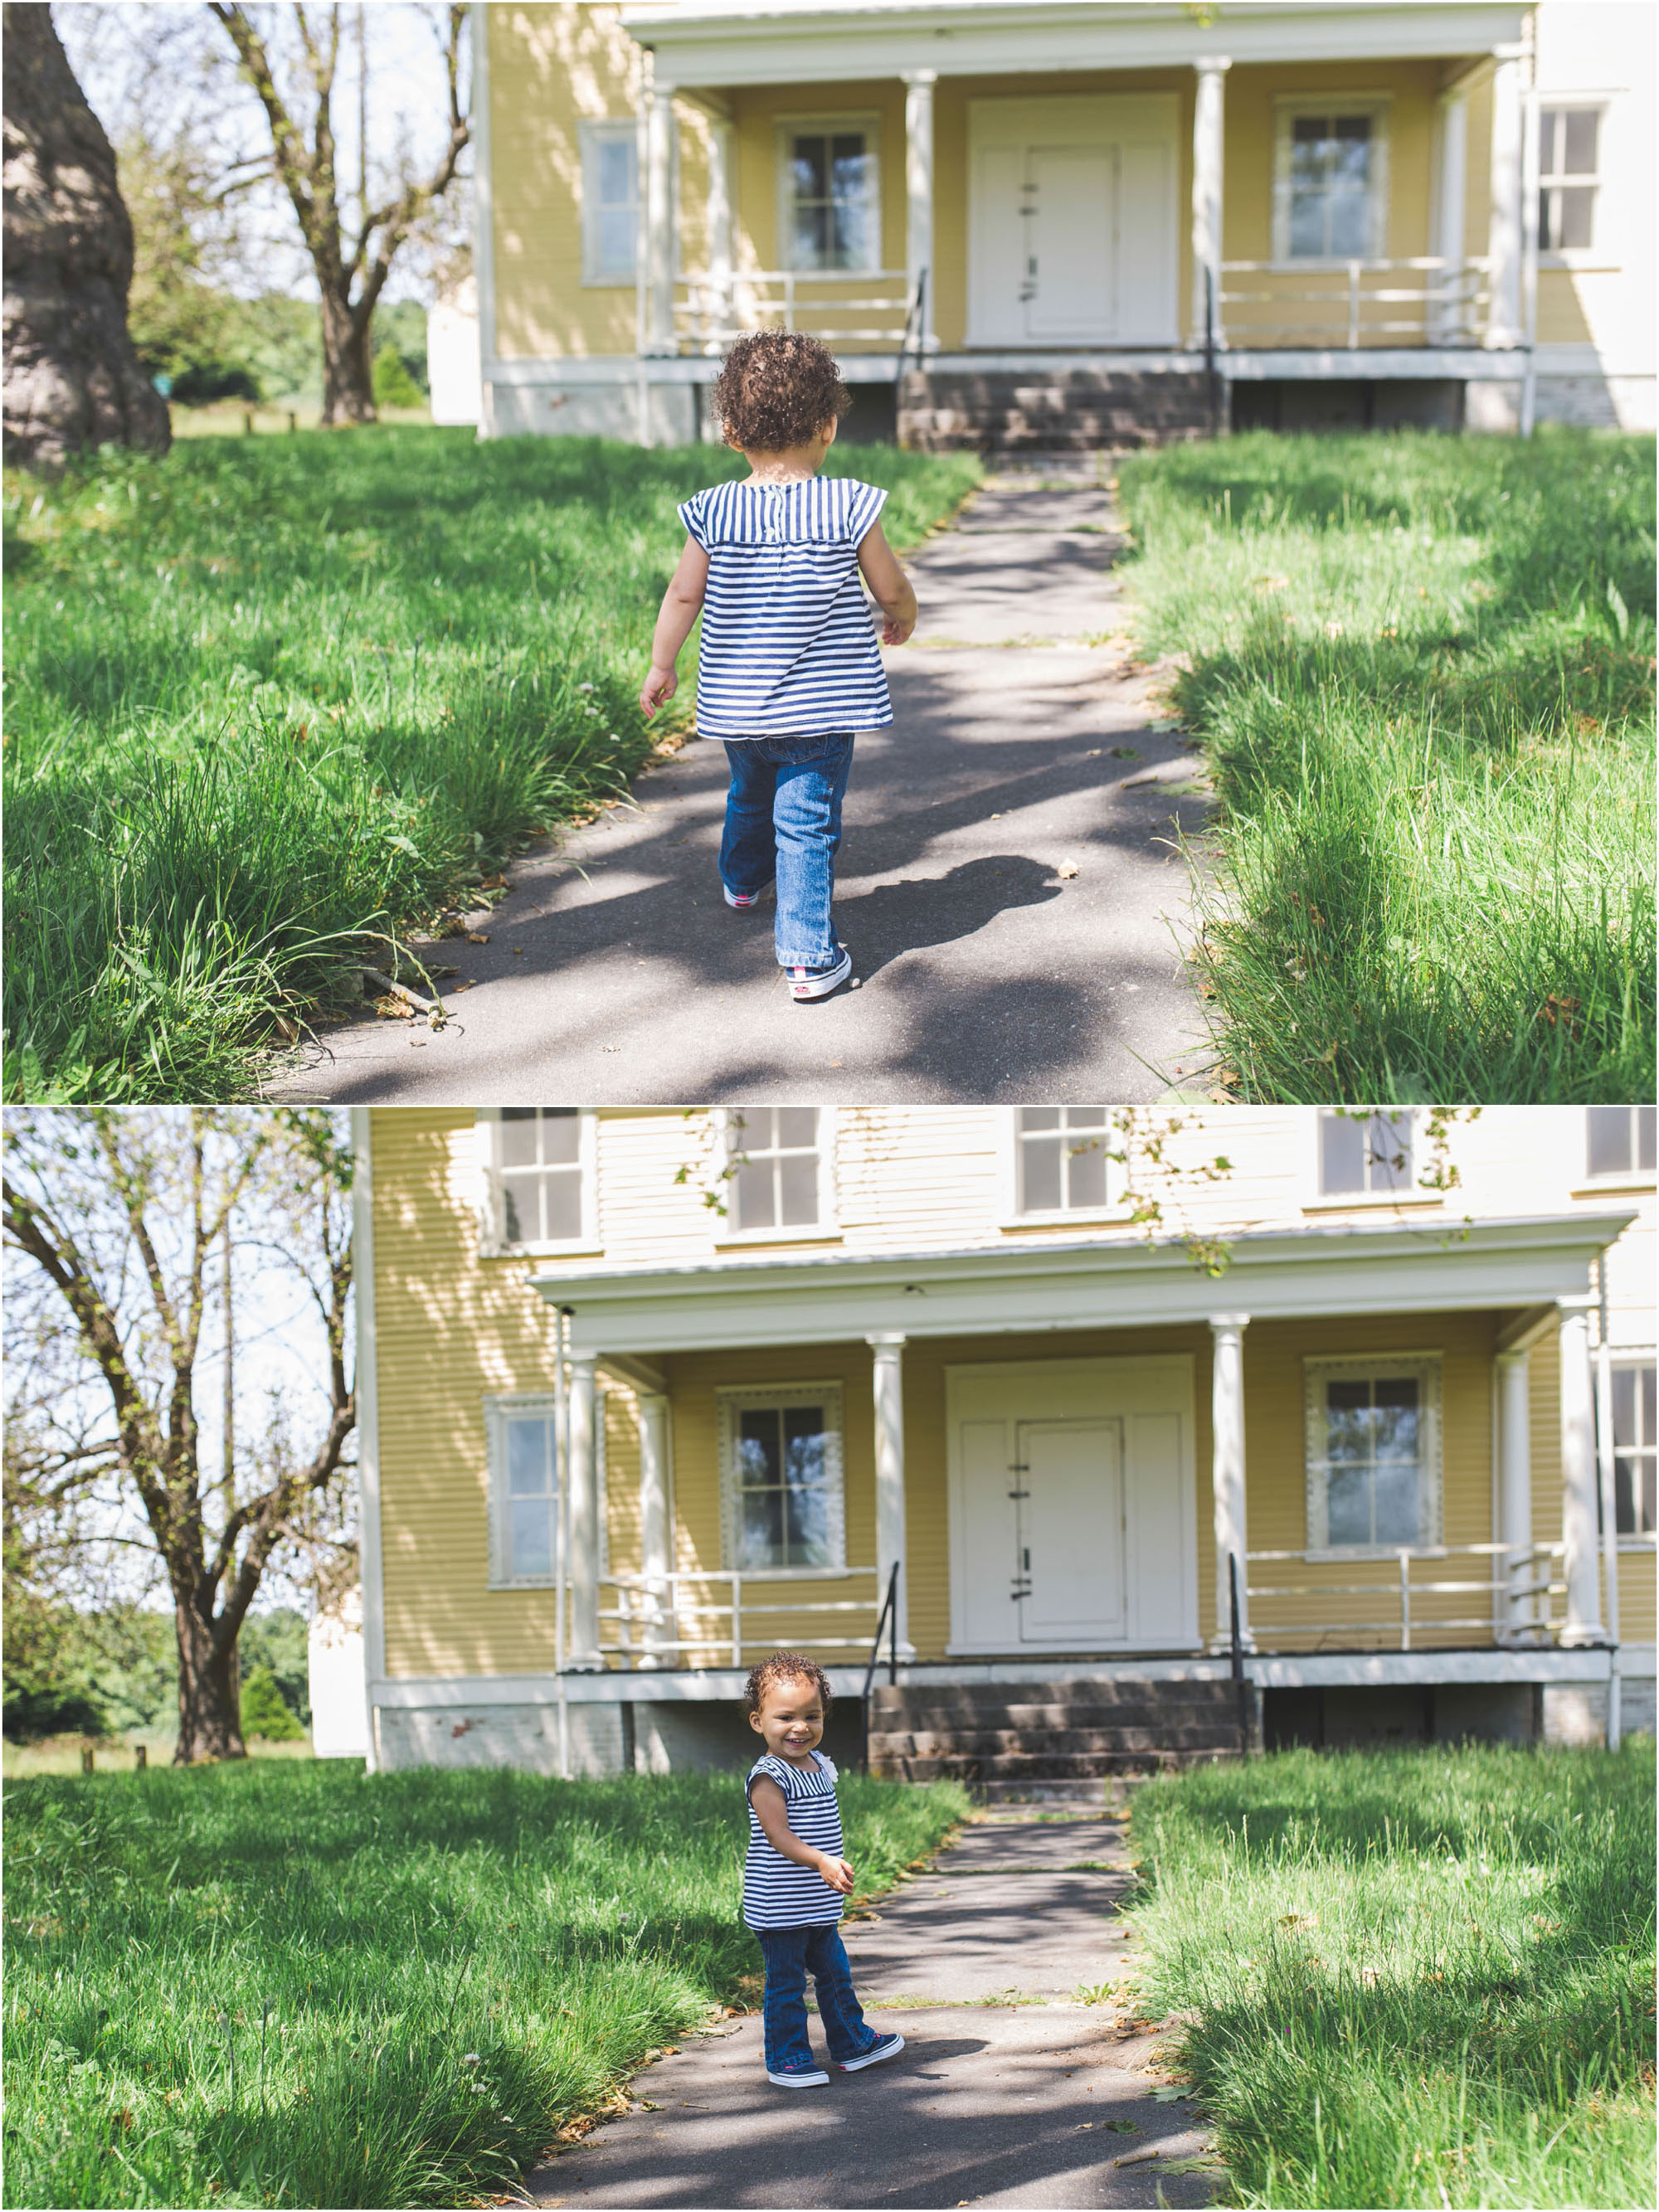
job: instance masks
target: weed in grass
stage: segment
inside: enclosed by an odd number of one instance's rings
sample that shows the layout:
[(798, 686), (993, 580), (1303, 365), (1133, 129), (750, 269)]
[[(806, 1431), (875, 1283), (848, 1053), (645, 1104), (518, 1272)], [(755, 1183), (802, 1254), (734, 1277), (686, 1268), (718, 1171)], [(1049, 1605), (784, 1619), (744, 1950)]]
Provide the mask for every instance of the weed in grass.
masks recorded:
[(1173, 690), (1182, 717), (1206, 744), (1220, 802), (1221, 869), (1206, 890), (1199, 960), (1221, 1052), (1241, 1098), (1365, 1103), (1627, 1100), (1651, 1095), (1655, 1060), (1653, 674), (1655, 668), (1652, 441), (1559, 433), (1522, 441), (1410, 436), (1305, 440), (1258, 434), (1125, 459), (1121, 478), (1139, 550), (1134, 580), (1145, 647), (1187, 657)]
[(1133, 1824), (1148, 1874), (1133, 1914), (1147, 1953), (1143, 1978), (1153, 2005), (1195, 2012), (1180, 2054), (1218, 2130), (1233, 2203), (1249, 2207), (1647, 2205), (1654, 2202), (1654, 1754), (1651, 1739), (1635, 1739), (1616, 1754), (1506, 1748), (1287, 1754), (1150, 1783), (1136, 1797)]
[[(7, 580), (5, 1089), (8, 1097), (125, 1100), (234, 1097), (255, 1087), (264, 1051), (355, 977), (349, 963), (466, 896), (529, 837), (586, 816), (622, 793), (657, 738), (635, 705), (655, 610), (684, 538), (672, 509), (692, 489), (744, 466), (722, 447), (647, 451), (586, 439), (525, 439), (479, 445), (469, 432), (406, 427), (270, 439), (198, 439), (161, 459), (105, 451), (51, 487), (9, 473), (4, 503)], [(980, 473), (975, 461), (861, 447), (834, 465), (890, 487), (884, 522), (896, 544), (912, 544), (958, 501)]]
[[(7, 1787), (6, 2164), (9, 2204), (403, 2206), (476, 2201), (509, 2189), (544, 2146), (612, 2095), (629, 2069), (756, 1984), (756, 1945), (739, 1919), (744, 1809), (737, 1778), (701, 1775), (566, 1784), (507, 1770), (422, 1770), (369, 1778), (355, 1764), (271, 1761), (211, 1769), (20, 1783)], [(850, 1856), (873, 1892), (937, 1844), (968, 1808), (956, 1784), (915, 1787), (850, 1778), (841, 1785)]]

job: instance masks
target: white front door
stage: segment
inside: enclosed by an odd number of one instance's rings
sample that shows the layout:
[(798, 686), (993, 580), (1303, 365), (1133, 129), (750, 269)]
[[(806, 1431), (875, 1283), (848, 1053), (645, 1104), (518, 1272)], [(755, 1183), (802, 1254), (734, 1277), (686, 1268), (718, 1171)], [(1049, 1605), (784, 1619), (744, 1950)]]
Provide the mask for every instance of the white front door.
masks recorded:
[(971, 191), (968, 344), (975, 347), (1166, 344), (1176, 343), (1176, 101), (1174, 94), (1153, 94), (1133, 100), (1111, 95), (970, 102)]
[(947, 1374), (952, 1651), (1191, 1649), (1198, 1641), (1191, 1358), (1185, 1354), (1144, 1358), (987, 1364), (950, 1368)]

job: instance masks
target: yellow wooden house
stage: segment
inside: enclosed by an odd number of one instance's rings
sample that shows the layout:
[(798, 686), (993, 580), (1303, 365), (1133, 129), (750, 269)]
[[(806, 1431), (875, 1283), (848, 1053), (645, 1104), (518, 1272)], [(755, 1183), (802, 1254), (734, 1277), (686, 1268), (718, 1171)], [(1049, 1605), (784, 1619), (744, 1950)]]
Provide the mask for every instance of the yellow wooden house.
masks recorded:
[(1654, 422), (1654, 14), (1638, 0), (1237, 1), (1218, 9), (1145, 0), (483, 0), (474, 9), (477, 322), (483, 433), (597, 432), (655, 443), (710, 434), (708, 392), (723, 349), (742, 330), (784, 325), (832, 343), (858, 396), (850, 432), (925, 445), (1104, 446), (1237, 427), (1416, 423), (1508, 429), (1548, 416), (1645, 428)]
[[(876, 1755), (902, 1771), (964, 1772), (984, 1787), (1094, 1787), (1121, 1764), (1240, 1743), (1234, 1673), (1244, 1681), (1244, 1729), (1273, 1742), (1488, 1735), (1583, 1741), (1654, 1723), (1654, 1109), (1492, 1108), (1445, 1131), (1406, 1109), (1368, 1120), (1310, 1109), (1188, 1109), (1176, 1127), (1149, 1109), (966, 1107), (355, 1110), (364, 1638), (371, 1758), (381, 1767), (460, 1760), (599, 1771), (735, 1760), (746, 1740), (735, 1711), (745, 1668), (781, 1643), (815, 1653), (847, 1701), (832, 1741), (850, 1750), (881, 1614)], [(1136, 1708), (1120, 1741), (1099, 1718), (1114, 1698)]]

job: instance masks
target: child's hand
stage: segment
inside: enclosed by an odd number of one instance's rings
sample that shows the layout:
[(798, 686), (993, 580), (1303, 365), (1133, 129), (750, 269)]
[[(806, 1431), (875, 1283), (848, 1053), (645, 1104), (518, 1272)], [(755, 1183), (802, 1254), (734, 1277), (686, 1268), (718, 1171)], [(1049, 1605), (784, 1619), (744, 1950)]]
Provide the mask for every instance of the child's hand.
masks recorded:
[(884, 619), (882, 633), (882, 642), (888, 646), (898, 646), (906, 642), (914, 630), (915, 618), (913, 614), (908, 619), (900, 619), (889, 616)]
[(646, 718), (649, 720), (658, 708), (674, 696), (678, 684), (677, 672), (672, 665), (665, 666), (653, 663), (640, 695), (640, 705)]
[(821, 1877), (830, 1887), (843, 1894), (850, 1894), (854, 1886), (854, 1870), (846, 1860), (819, 1853), (817, 1863)]

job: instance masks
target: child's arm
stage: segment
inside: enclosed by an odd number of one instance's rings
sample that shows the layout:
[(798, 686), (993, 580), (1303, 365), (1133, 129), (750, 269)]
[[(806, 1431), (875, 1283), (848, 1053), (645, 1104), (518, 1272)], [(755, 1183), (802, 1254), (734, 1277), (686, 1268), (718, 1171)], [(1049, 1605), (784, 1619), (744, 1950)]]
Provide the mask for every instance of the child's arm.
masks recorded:
[(647, 720), (675, 694), (678, 681), (675, 668), (676, 659), (703, 605), (708, 570), (708, 554), (690, 538), (666, 592), (653, 633), (651, 668), (640, 696), (640, 705)]
[(882, 642), (895, 647), (906, 641), (915, 628), (918, 610), (914, 591), (887, 542), (878, 522), (863, 538), (858, 550), (858, 562), (867, 585), (884, 616)]
[(750, 1796), (756, 1815), (768, 1840), (782, 1856), (816, 1870), (830, 1887), (844, 1894), (851, 1893), (854, 1885), (854, 1870), (846, 1860), (831, 1857), (801, 1841), (788, 1826), (786, 1796), (778, 1783), (763, 1774), (753, 1783)]

